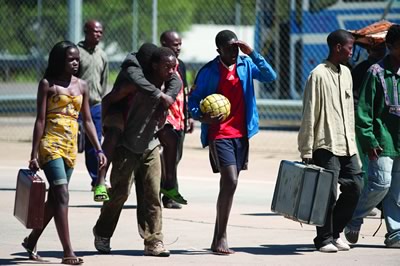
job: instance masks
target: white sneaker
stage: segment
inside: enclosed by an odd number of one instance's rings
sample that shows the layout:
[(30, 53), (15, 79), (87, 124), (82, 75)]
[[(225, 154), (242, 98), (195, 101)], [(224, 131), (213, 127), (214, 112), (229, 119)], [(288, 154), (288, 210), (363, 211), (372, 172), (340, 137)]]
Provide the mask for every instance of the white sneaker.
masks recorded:
[(334, 244), (330, 243), (320, 248), (319, 249), (320, 252), (329, 253), (338, 252), (338, 249)]
[(151, 244), (145, 246), (144, 253), (145, 256), (150, 256), (165, 257), (169, 257), (170, 255), (170, 251), (165, 248), (162, 241), (156, 241)]
[(339, 238), (333, 240), (333, 244), (338, 250), (339, 251), (346, 251), (350, 250), (350, 246)]

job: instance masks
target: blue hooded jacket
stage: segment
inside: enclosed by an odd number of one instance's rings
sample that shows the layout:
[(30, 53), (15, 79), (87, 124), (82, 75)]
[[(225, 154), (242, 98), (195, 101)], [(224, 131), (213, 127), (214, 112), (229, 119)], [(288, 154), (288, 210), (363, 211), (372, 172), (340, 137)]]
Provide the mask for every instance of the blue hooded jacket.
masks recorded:
[[(248, 56), (238, 56), (236, 64), (236, 70), (243, 89), (243, 94), (245, 98), (246, 118), (248, 137), (249, 139), (259, 131), (259, 118), (257, 110), (253, 79), (259, 80), (261, 82), (270, 82), (276, 80), (276, 73), (261, 55), (254, 51)], [(217, 92), (220, 78), (220, 72), (219, 68), (220, 58), (218, 55), (215, 59), (209, 62), (201, 68), (195, 80), (194, 86), (189, 96), (188, 106), (193, 118), (199, 120), (202, 114), (199, 106), (201, 100), (208, 96)], [(201, 127), (201, 138), (202, 146), (205, 147), (208, 145), (208, 124), (202, 122)]]

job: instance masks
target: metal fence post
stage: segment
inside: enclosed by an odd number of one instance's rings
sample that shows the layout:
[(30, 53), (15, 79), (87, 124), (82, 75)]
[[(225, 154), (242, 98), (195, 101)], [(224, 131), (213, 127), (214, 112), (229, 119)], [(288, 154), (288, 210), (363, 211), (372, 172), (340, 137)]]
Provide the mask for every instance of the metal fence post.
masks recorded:
[(82, 0), (68, 0), (68, 40), (74, 43), (78, 43), (79, 42), (81, 38), (82, 24)]
[(158, 36), (158, 13), (157, 8), (158, 10), (158, 2), (157, 0), (153, 0), (152, 9), (152, 42), (155, 44), (157, 44)]

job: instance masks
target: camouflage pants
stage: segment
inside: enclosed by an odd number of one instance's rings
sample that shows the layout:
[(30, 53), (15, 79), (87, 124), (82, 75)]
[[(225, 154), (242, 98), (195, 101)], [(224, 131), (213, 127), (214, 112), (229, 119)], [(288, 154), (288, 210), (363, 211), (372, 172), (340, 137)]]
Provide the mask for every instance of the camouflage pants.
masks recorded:
[(118, 147), (115, 151), (112, 163), (111, 182), (112, 187), (109, 191), (110, 200), (104, 203), (101, 209), (101, 213), (95, 227), (96, 234), (103, 237), (112, 237), (119, 219), (121, 211), (125, 202), (128, 198), (133, 183), (135, 183), (137, 202), (137, 220), (140, 234), (144, 241), (145, 246), (155, 241), (163, 239), (162, 230), (162, 214), (159, 194), (160, 192), (161, 168), (160, 156), (158, 147), (152, 150), (145, 151), (143, 154), (135, 154), (123, 147)]

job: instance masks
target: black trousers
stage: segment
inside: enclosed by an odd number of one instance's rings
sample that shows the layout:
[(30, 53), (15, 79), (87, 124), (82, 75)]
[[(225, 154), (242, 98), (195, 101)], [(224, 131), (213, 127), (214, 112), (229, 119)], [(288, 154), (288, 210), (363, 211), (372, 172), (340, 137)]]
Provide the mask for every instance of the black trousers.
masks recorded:
[(326, 222), (324, 226), (316, 228), (317, 232), (317, 236), (314, 240), (315, 247), (318, 249), (332, 242), (332, 240), (338, 238), (346, 225), (351, 219), (358, 202), (359, 197), (361, 193), (363, 185), (363, 174), (356, 155), (350, 156), (336, 156), (330, 151), (323, 149), (318, 149), (313, 154), (313, 160), (316, 165), (332, 171), (334, 172), (340, 186), (340, 194), (337, 200), (337, 184), (334, 184), (331, 193), (327, 214)]

